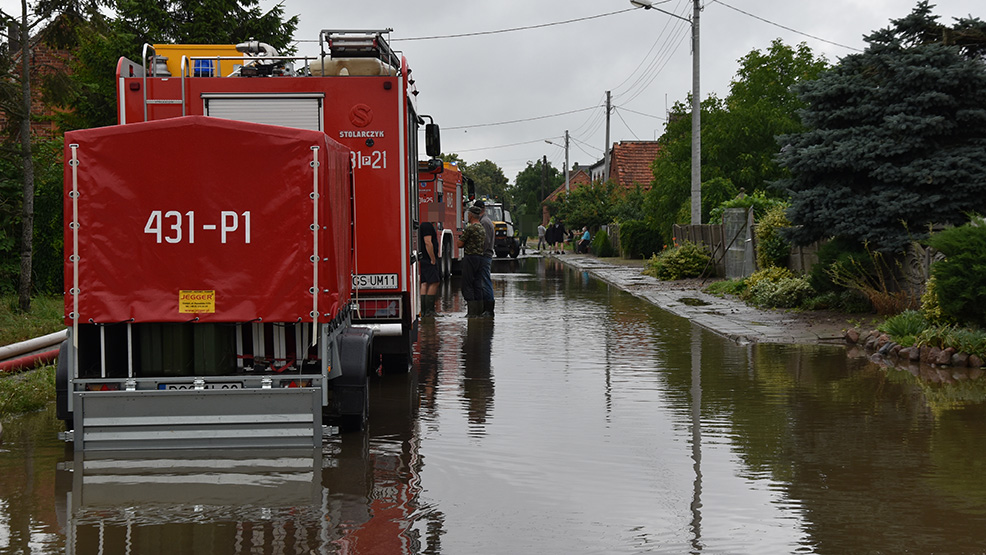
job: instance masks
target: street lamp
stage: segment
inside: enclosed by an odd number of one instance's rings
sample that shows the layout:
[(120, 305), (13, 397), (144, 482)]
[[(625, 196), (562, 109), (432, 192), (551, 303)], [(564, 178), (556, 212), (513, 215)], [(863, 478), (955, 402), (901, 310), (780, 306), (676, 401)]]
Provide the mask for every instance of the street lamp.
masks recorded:
[(652, 0), (630, 0), (630, 3), (634, 6), (646, 9), (653, 9), (676, 18), (689, 22), (692, 29), (692, 54), (693, 58), (692, 71), (692, 132), (691, 191), (691, 224), (701, 224), (701, 152), (700, 79), (700, 56), (699, 25), (700, 7), (699, 0), (693, 0), (693, 15), (690, 19), (662, 9), (655, 6)]
[[(569, 167), (569, 133), (567, 129), (565, 132), (565, 144), (563, 148), (565, 149), (565, 165), (564, 169), (565, 175), (565, 185), (566, 193), (570, 192)], [(546, 143), (561, 147), (561, 145), (558, 145), (549, 140), (545, 140)]]

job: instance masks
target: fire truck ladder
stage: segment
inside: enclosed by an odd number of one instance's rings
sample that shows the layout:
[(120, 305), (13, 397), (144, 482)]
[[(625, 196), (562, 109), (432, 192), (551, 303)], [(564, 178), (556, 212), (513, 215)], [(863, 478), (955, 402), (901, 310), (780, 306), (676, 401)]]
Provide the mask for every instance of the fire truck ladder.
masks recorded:
[(158, 63), (159, 61), (153, 45), (144, 43), (142, 53), (142, 75), (143, 81), (142, 85), (144, 106), (144, 121), (148, 121), (148, 104), (158, 105), (163, 104), (180, 104), (182, 108), (182, 116), (186, 116), (185, 82), (184, 84), (186, 59), (182, 58), (181, 85), (181, 93), (182, 95), (180, 99), (154, 99), (148, 98), (148, 71), (147, 64), (148, 60), (153, 59), (154, 63), (151, 68), (151, 72), (152, 76), (157, 76), (159, 72)]

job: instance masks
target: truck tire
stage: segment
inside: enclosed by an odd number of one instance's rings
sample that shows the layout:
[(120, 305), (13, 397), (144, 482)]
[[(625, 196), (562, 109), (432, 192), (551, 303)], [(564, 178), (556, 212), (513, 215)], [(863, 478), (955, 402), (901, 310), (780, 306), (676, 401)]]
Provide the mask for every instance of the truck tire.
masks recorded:
[(68, 410), (68, 401), (70, 393), (68, 389), (68, 376), (69, 372), (68, 363), (68, 354), (69, 344), (67, 339), (60, 344), (56, 370), (55, 382), (56, 394), (56, 417), (65, 423), (66, 430), (70, 430), (74, 428), (74, 414)]
[(365, 328), (350, 328), (340, 336), (340, 360), (343, 374), (332, 382), (334, 403), (338, 411), (340, 430), (344, 432), (359, 431), (365, 427), (369, 416), (369, 376), (371, 371), (373, 331)]
[(520, 249), (519, 242), (515, 241), (512, 246), (510, 250), (509, 255), (510, 257), (515, 259), (519, 257)]
[(441, 276), (443, 281), (447, 281), (451, 277), (452, 271), (452, 258), (450, 249), (446, 248), (443, 252), (442, 257), (442, 263)]

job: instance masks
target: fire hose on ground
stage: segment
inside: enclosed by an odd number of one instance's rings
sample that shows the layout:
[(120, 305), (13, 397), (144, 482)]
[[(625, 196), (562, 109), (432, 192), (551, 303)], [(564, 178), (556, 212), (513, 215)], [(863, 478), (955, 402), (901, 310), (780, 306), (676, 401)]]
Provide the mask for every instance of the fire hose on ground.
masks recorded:
[[(13, 344), (0, 347), (0, 374), (11, 373), (34, 368), (40, 365), (51, 364), (57, 359), (59, 351), (57, 346), (67, 338), (67, 329), (54, 333)], [(44, 350), (54, 345), (55, 349)]]

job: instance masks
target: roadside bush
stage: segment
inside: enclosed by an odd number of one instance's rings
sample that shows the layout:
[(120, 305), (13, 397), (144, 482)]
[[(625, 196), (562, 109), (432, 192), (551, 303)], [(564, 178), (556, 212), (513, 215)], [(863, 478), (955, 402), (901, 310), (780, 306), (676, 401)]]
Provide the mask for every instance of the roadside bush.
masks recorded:
[(641, 258), (650, 257), (661, 250), (664, 240), (660, 232), (655, 228), (650, 226), (643, 220), (629, 220), (620, 222), (619, 233), (620, 245), (626, 258)]
[(835, 264), (854, 259), (867, 260), (866, 251), (863, 245), (853, 240), (837, 237), (822, 243), (819, 247), (817, 252), (818, 262), (813, 266), (808, 274), (810, 285), (821, 293), (834, 291), (839, 292), (845, 289), (833, 283), (829, 274), (829, 269)]
[(944, 254), (946, 259), (934, 263), (931, 270), (935, 280), (935, 291), (940, 308), (943, 315), (959, 323), (980, 327), (986, 327), (986, 312), (983, 308), (986, 304), (986, 219), (976, 216), (968, 224), (958, 227), (946, 229), (933, 235), (927, 239), (926, 243)]
[(743, 296), (744, 300), (752, 300), (753, 291), (757, 284), (763, 281), (775, 283), (783, 279), (791, 278), (795, 277), (793, 273), (789, 269), (780, 267), (768, 267), (755, 272), (746, 278), (746, 290)]
[(790, 242), (782, 235), (781, 230), (790, 226), (790, 222), (787, 218), (785, 212), (787, 208), (787, 204), (778, 204), (769, 208), (762, 218), (758, 221), (755, 230), (757, 241), (757, 262), (760, 268), (765, 268), (773, 266), (786, 266), (790, 253)]
[(679, 246), (666, 249), (659, 254), (653, 256), (648, 264), (648, 268), (645, 273), (666, 281), (695, 277), (702, 277), (706, 271), (713, 271), (709, 263), (711, 257), (707, 247), (686, 241)]
[(952, 323), (949, 317), (945, 315), (941, 308), (938, 298), (936, 281), (933, 274), (925, 283), (926, 288), (921, 298), (921, 312), (928, 321), (936, 325), (940, 325)]
[(750, 195), (745, 195), (725, 201), (715, 208), (710, 211), (709, 217), (708, 221), (712, 223), (721, 223), (726, 208), (753, 208), (754, 214), (754, 219), (758, 221), (763, 218), (766, 213), (770, 208), (785, 203), (781, 200), (767, 197), (763, 191), (757, 191)]
[(591, 247), (595, 255), (599, 257), (610, 257), (614, 256), (614, 250), (610, 242), (607, 232), (601, 229), (591, 241)]
[(909, 336), (913, 339), (929, 327), (929, 323), (921, 312), (914, 310), (906, 310), (898, 314), (890, 317), (878, 326), (877, 329), (893, 337), (903, 338)]
[(751, 302), (758, 306), (772, 308), (794, 308), (800, 306), (800, 304), (815, 293), (805, 277), (785, 277), (775, 281), (761, 279), (749, 288), (748, 293)]
[(918, 299), (905, 287), (901, 287), (896, 277), (903, 273), (900, 260), (896, 259), (888, 260), (884, 254), (864, 246), (866, 256), (852, 256), (836, 261), (826, 270), (833, 284), (844, 288), (858, 291), (865, 295), (877, 313), (883, 315), (897, 314), (906, 309), (918, 307)]

